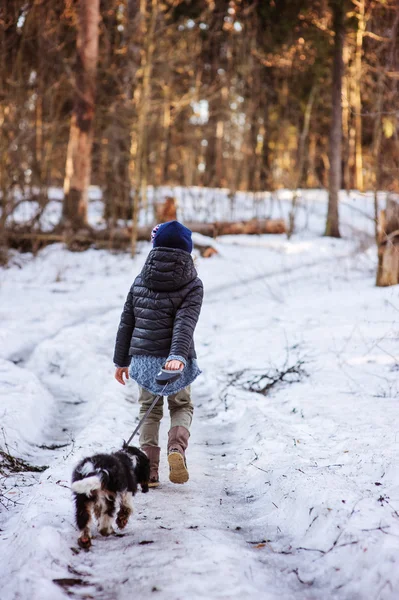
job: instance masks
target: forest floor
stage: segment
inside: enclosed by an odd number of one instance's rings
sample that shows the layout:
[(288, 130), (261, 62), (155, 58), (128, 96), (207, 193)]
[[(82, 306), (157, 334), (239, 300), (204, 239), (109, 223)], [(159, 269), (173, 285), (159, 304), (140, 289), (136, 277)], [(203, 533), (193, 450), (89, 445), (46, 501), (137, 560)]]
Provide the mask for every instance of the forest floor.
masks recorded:
[[(158, 598), (164, 600), (208, 599), (389, 600), (399, 598), (399, 493), (398, 358), (399, 302), (396, 288), (375, 289), (376, 251), (356, 241), (333, 240), (313, 235), (292, 238), (231, 236), (218, 241), (220, 256), (198, 260), (198, 268), (205, 287), (205, 301), (195, 337), (202, 375), (193, 386), (195, 413), (188, 455), (190, 481), (182, 487), (168, 482), (166, 452), (162, 453), (161, 488), (135, 496), (135, 512), (124, 534), (106, 539), (96, 535), (90, 552), (78, 548), (70, 486), (71, 471), (80, 458), (97, 452), (116, 450), (133, 429), (138, 417), (137, 390), (134, 382), (124, 388), (113, 379), (113, 344), (124, 299), (151, 246), (143, 244), (134, 262), (126, 255), (90, 250), (80, 254), (67, 253), (60, 245), (48, 247), (37, 256), (15, 255), (9, 268), (0, 272), (0, 416), (3, 435), (0, 444), (32, 464), (49, 466), (43, 473), (24, 473), (0, 479), (0, 575), (2, 600), (59, 600), (67, 598), (113, 600)], [(272, 374), (293, 366), (303, 369), (296, 381), (276, 384), (266, 396), (247, 389), (258, 373)], [(168, 421), (166, 414), (162, 426), (162, 445), (165, 451)]]

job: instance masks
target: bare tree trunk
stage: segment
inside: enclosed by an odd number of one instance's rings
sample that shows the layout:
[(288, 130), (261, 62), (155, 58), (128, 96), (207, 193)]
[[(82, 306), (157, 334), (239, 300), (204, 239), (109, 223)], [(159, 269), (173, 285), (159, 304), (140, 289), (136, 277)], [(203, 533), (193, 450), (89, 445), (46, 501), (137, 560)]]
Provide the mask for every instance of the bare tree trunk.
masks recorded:
[[(113, 123), (109, 131), (104, 132), (104, 136), (107, 140), (105, 151), (104, 169), (101, 171), (105, 174), (104, 197), (105, 208), (104, 216), (107, 221), (111, 220), (115, 223), (117, 219), (130, 220), (132, 213), (132, 204), (130, 170), (130, 156), (132, 132), (132, 125), (135, 115), (133, 98), (134, 94), (137, 71), (140, 65), (140, 47), (137, 34), (139, 15), (139, 0), (127, 0), (127, 7), (123, 14), (123, 35), (126, 52), (119, 57), (123, 94), (114, 98), (112, 107)], [(103, 17), (104, 20), (108, 18), (117, 26), (116, 20), (118, 11), (118, 4)], [(111, 53), (110, 62), (117, 58)], [(120, 48), (115, 49), (119, 54)], [(110, 49), (115, 52), (111, 44)]]
[(305, 146), (309, 132), (311, 115), (317, 87), (318, 86), (314, 84), (311, 89), (305, 111), (302, 131), (300, 135), (298, 147), (298, 158), (297, 175), (294, 193), (293, 196), (291, 209), (289, 217), (289, 228), (287, 233), (287, 237), (290, 238), (294, 232), (295, 226), (295, 217), (298, 194), (298, 189), (302, 182), (304, 171), (306, 157)]
[[(270, 190), (271, 184), (270, 153), (269, 147), (270, 133), (269, 103), (268, 91), (267, 89), (263, 91), (263, 137), (261, 154), (260, 177), (260, 190), (264, 191), (266, 190)], [(265, 75), (263, 82), (264, 87), (267, 88), (269, 84), (268, 77)]]
[(225, 173), (223, 156), (226, 104), (228, 100), (228, 60), (227, 56), (228, 36), (224, 27), (226, 17), (229, 7), (229, 0), (220, 0), (210, 3), (212, 13), (206, 38), (203, 45), (202, 60), (208, 67), (203, 73), (203, 81), (206, 85), (211, 96), (208, 101), (208, 122), (206, 128), (207, 145), (205, 152), (205, 158), (206, 168), (203, 174), (203, 184), (208, 187), (222, 186), (225, 181)]
[(348, 145), (347, 170), (349, 175), (348, 180), (348, 189), (352, 189), (356, 188), (355, 174), (356, 170), (356, 130), (354, 118), (353, 107), (355, 104), (354, 73), (353, 66), (349, 69), (348, 80), (349, 106), (350, 111), (348, 125)]
[(381, 182), (381, 166), (382, 154), (381, 150), (382, 142), (382, 113), (384, 102), (384, 86), (386, 78), (386, 72), (392, 70), (395, 62), (395, 51), (397, 39), (397, 34), (399, 23), (399, 8), (398, 8), (391, 32), (390, 52), (389, 50), (387, 65), (385, 69), (381, 68), (379, 72), (377, 83), (377, 93), (375, 107), (375, 116), (372, 147), (372, 154), (374, 162), (374, 172), (373, 176), (374, 182), (374, 208), (375, 230), (377, 245), (379, 241), (379, 212), (378, 192)]
[(246, 95), (249, 97), (247, 101), (250, 125), (248, 133), (248, 145), (247, 170), (248, 174), (247, 179), (247, 189), (254, 191), (259, 189), (258, 174), (258, 147), (259, 125), (259, 113), (261, 93), (261, 84), (259, 79), (260, 69), (255, 67), (252, 60), (250, 64), (251, 69), (249, 81), (247, 83)]
[(348, 192), (351, 187), (350, 151), (350, 96), (351, 92), (350, 85), (350, 79), (348, 69), (350, 51), (348, 43), (345, 43), (343, 50), (343, 60), (344, 64), (343, 83), (342, 111), (343, 125), (343, 158), (344, 162), (343, 175), (343, 185)]
[(99, 0), (80, 0), (78, 8), (79, 13), (77, 41), (76, 89), (74, 107), (71, 124), (67, 156), (64, 184), (63, 222), (74, 230), (87, 225), (87, 214), (88, 188), (90, 184), (91, 170), (91, 156), (93, 133), (93, 123), (95, 108), (95, 84), (98, 53), (99, 21)]
[(385, 212), (381, 211), (379, 222), (378, 239), (378, 268), (377, 272), (376, 285), (380, 287), (395, 285), (399, 284), (399, 204), (398, 199), (388, 198)]
[(320, 182), (317, 176), (316, 169), (317, 142), (316, 135), (313, 131), (309, 137), (308, 161), (308, 165), (309, 164), (306, 176), (306, 187), (315, 187), (320, 186)]
[(345, 31), (344, 14), (344, 0), (332, 0), (331, 4), (334, 18), (334, 30), (335, 34), (333, 60), (332, 89), (332, 104), (330, 138), (330, 158), (328, 211), (325, 235), (333, 237), (340, 237), (339, 222), (338, 199), (342, 176), (341, 172), (342, 166), (342, 107), (341, 102), (343, 70), (343, 47)]
[(362, 112), (361, 89), (362, 67), (362, 61), (363, 41), (367, 20), (365, 14), (365, 0), (358, 0), (357, 5), (359, 11), (357, 15), (358, 21), (356, 36), (355, 67), (355, 77), (354, 81), (355, 85), (354, 94), (355, 130), (355, 188), (362, 191), (364, 187), (363, 178), (362, 136)]
[[(145, 27), (145, 46), (142, 65), (143, 77), (138, 116), (137, 136), (136, 145), (136, 159), (134, 167), (134, 172), (135, 188), (133, 206), (132, 224), (131, 255), (134, 256), (136, 252), (137, 238), (138, 216), (140, 201), (146, 201), (147, 176), (147, 118), (151, 93), (151, 75), (153, 63), (153, 57), (155, 46), (154, 36), (158, 9), (158, 0), (151, 0), (151, 12), (149, 16), (149, 23)], [(146, 18), (145, 2), (143, 1), (140, 9)]]
[(223, 86), (218, 97), (209, 101), (209, 129), (212, 133), (208, 141), (208, 145), (206, 148), (206, 170), (204, 176), (204, 182), (207, 187), (222, 187), (225, 176), (224, 170), (223, 149), (224, 131), (225, 127), (224, 120), (224, 110), (225, 104), (228, 94), (227, 86)]
[(377, 245), (379, 238), (379, 212), (378, 192), (380, 184), (381, 164), (381, 154), (380, 156), (382, 134), (381, 119), (381, 114), (383, 103), (383, 90), (385, 75), (384, 71), (381, 69), (378, 77), (377, 88), (376, 111), (376, 118), (374, 124), (372, 151), (374, 162), (374, 210), (375, 230), (375, 234)]
[[(162, 134), (160, 146), (159, 169), (158, 181), (159, 185), (165, 185), (168, 179), (170, 146), (171, 138), (171, 114), (172, 110), (171, 99), (171, 85), (165, 84), (163, 91), (164, 99), (163, 106), (163, 111)], [(169, 76), (170, 80), (172, 76), (170, 72)]]
[(254, 191), (256, 190), (257, 156), (258, 134), (259, 127), (258, 126), (258, 112), (257, 97), (252, 99), (251, 122), (249, 133), (248, 148), (249, 152), (248, 161), (248, 170), (247, 189)]

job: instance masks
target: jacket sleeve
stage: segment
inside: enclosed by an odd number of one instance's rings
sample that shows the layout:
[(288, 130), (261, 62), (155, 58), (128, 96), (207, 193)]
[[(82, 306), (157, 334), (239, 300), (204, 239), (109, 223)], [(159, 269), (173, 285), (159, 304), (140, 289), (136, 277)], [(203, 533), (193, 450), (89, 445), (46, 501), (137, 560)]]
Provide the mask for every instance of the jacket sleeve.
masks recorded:
[(129, 355), (129, 352), (135, 321), (133, 309), (133, 297), (132, 290), (130, 290), (127, 297), (120, 320), (120, 323), (117, 332), (114, 355), (114, 364), (118, 367), (129, 367), (131, 359)]
[(184, 299), (177, 311), (174, 322), (172, 339), (169, 356), (177, 356), (182, 357), (187, 360), (189, 351), (193, 338), (194, 331), (198, 320), (202, 304), (203, 296), (203, 283), (198, 279), (196, 285), (189, 292)]

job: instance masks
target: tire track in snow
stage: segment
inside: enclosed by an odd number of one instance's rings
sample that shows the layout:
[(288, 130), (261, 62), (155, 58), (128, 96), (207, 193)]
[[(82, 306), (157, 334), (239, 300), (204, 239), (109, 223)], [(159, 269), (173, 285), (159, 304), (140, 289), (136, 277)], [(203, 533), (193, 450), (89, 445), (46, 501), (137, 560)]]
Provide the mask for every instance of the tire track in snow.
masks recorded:
[[(338, 260), (344, 260), (356, 254), (356, 251), (346, 252), (342, 254), (327, 258), (308, 262), (293, 266), (273, 270), (266, 273), (258, 273), (250, 277), (244, 278), (239, 277), (230, 283), (223, 284), (206, 289), (205, 302), (217, 302), (221, 293), (225, 292), (240, 286), (244, 287), (252, 283), (260, 282), (270, 278), (274, 278), (280, 276), (289, 275), (300, 272), (304, 269), (310, 269), (314, 267), (318, 267), (321, 264), (332, 263)], [(244, 293), (239, 296), (235, 296), (235, 299), (240, 298), (249, 293), (250, 289), (246, 289)]]
[(41, 337), (36, 343), (27, 346), (17, 351), (15, 351), (10, 355), (5, 357), (6, 359), (23, 368), (29, 360), (33, 353), (41, 344), (54, 339), (64, 330), (78, 326), (93, 318), (102, 316), (117, 309), (120, 309), (120, 305), (117, 306), (108, 306), (108, 307), (95, 310), (87, 311), (84, 315), (65, 323), (50, 335)]
[[(58, 353), (61, 360), (64, 354), (63, 349), (63, 334), (70, 332), (75, 336), (77, 346), (81, 338), (80, 327), (88, 323), (95, 323), (97, 319), (101, 319), (114, 312), (117, 308), (109, 307), (96, 311), (88, 318), (87, 314), (83, 317), (75, 320), (62, 327), (52, 335), (43, 338), (25, 354), (23, 362), (18, 361), (18, 367), (35, 375), (44, 390), (50, 394), (54, 402), (49, 419), (41, 432), (41, 443), (32, 444), (29, 453), (29, 460), (40, 465), (50, 465), (61, 457), (64, 461), (74, 452), (75, 438), (85, 425), (87, 418), (93, 411), (88, 400), (83, 397), (77, 389), (70, 389), (63, 384), (65, 373), (61, 373), (61, 366), (55, 363), (54, 354)], [(39, 475), (32, 473), (24, 476), (29, 487), (37, 485), (40, 479)], [(21, 493), (13, 512), (19, 512), (20, 500), (24, 500)], [(13, 480), (12, 486), (18, 484), (18, 479)]]
[(84, 426), (87, 411), (90, 407), (88, 402), (77, 389), (72, 389), (67, 385), (63, 384), (66, 374), (62, 372), (62, 368), (53, 357), (58, 355), (61, 364), (65, 354), (63, 350), (64, 344), (63, 338), (66, 333), (71, 333), (75, 339), (77, 347), (82, 337), (80, 331), (81, 327), (91, 323), (95, 326), (96, 321), (103, 318), (120, 308), (118, 307), (108, 307), (91, 312), (59, 328), (55, 333), (40, 340), (37, 344), (24, 354), (23, 360), (18, 361), (18, 366), (32, 372), (37, 377), (44, 388), (48, 390), (55, 400), (55, 405), (50, 423), (43, 432), (43, 443), (38, 447), (45, 451), (42, 456), (38, 454), (37, 460), (42, 460), (47, 464), (54, 457), (58, 456), (58, 451), (68, 447), (67, 456), (73, 451), (75, 437)]

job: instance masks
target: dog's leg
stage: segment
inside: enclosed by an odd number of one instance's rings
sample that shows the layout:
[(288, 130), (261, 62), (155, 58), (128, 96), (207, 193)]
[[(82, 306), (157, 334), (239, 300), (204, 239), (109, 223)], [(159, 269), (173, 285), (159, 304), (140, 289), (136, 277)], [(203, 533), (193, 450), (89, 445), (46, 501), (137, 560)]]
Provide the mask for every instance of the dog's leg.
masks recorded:
[(104, 536), (109, 536), (114, 532), (112, 525), (115, 512), (115, 495), (108, 492), (107, 494), (104, 494), (102, 499), (103, 503), (103, 510), (99, 522), (99, 526), (100, 534)]
[(85, 495), (81, 494), (75, 494), (76, 522), (78, 527), (80, 531), (80, 535), (78, 539), (78, 545), (83, 548), (90, 548), (91, 544), (91, 534), (90, 530), (91, 518), (91, 512), (93, 504), (92, 500)]
[(94, 514), (97, 520), (97, 524), (99, 525), (99, 524), (103, 510), (105, 510), (103, 503), (103, 499), (101, 494), (97, 494), (94, 503)]
[(117, 516), (116, 522), (117, 526), (121, 529), (125, 528), (128, 522), (129, 518), (133, 511), (133, 501), (132, 503), (133, 497), (132, 492), (126, 491), (121, 494), (121, 501), (119, 510)]

